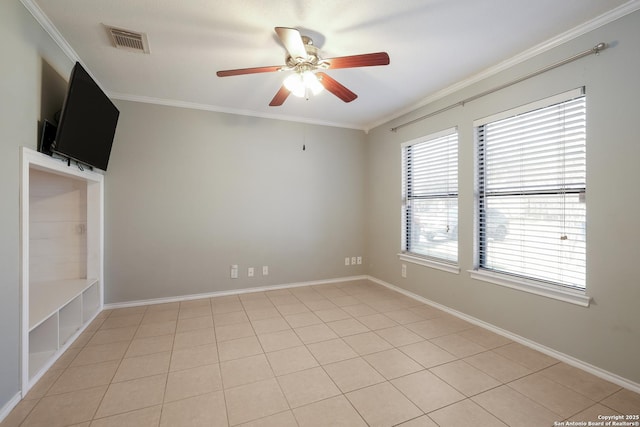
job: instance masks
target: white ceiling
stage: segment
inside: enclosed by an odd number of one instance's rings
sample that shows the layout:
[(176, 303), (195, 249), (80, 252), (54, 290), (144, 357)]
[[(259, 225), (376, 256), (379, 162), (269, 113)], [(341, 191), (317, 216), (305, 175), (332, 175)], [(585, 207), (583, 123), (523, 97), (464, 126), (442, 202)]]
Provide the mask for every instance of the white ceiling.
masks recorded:
[[(126, 99), (315, 123), (367, 130), (422, 104), (453, 87), (489, 74), (507, 63), (516, 62), (640, 7), (637, 0), (349, 0), (22, 0), (74, 60), (79, 59), (112, 98)], [(346, 104), (326, 91), (307, 100), (290, 96), (281, 108), (268, 106), (285, 76), (282, 72), (218, 78), (215, 73), (219, 70), (284, 64), (285, 52), (273, 29), (277, 26), (294, 27), (312, 38), (325, 58), (383, 51), (389, 53), (391, 65), (326, 71), (334, 78), (359, 95), (358, 99)], [(151, 54), (132, 53), (113, 47), (104, 25), (147, 33)]]

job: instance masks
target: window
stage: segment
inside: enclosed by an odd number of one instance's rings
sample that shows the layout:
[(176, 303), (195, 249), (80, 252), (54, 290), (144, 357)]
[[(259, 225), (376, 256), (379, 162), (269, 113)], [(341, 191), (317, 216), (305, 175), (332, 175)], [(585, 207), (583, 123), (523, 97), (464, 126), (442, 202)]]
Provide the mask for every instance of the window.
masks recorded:
[(426, 257), (456, 265), (458, 258), (458, 145), (457, 131), (453, 128), (416, 141), (404, 144), (402, 149), (403, 175), (403, 253), (420, 257)]
[(515, 276), (542, 285), (584, 291), (586, 263), (586, 213), (585, 202), (586, 180), (586, 100), (582, 88), (476, 122), (478, 149), (478, 269)]

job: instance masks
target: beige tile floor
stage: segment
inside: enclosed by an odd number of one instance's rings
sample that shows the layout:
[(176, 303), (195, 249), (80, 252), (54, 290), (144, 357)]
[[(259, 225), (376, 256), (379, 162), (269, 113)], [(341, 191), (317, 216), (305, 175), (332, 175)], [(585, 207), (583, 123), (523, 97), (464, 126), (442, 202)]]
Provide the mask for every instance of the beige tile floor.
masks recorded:
[(371, 282), (355, 281), (337, 284), (306, 287), (103, 311), (2, 423), (0, 427), (111, 426), (279, 426), (553, 426), (556, 421), (598, 421), (598, 415), (640, 414), (640, 396), (554, 359)]

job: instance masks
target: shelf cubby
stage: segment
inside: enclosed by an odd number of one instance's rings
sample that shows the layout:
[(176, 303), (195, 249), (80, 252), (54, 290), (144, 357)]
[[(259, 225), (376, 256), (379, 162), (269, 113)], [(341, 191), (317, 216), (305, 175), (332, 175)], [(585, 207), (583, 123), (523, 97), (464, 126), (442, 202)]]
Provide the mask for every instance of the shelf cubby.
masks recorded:
[(59, 340), (58, 344), (60, 348), (65, 345), (67, 342), (82, 326), (82, 293), (74, 298), (60, 309), (58, 314), (59, 322), (59, 333), (58, 331)]
[(29, 332), (29, 375), (33, 376), (41, 370), (47, 361), (55, 354), (58, 349), (58, 313), (56, 312), (44, 320)]

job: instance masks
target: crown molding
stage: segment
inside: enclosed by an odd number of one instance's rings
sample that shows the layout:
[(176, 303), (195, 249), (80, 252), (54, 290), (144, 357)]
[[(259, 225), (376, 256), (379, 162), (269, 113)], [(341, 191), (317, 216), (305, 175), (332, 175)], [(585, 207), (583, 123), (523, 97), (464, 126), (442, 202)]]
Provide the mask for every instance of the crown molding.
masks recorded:
[(79, 56), (71, 46), (53, 24), (38, 5), (36, 4), (34, 0), (19, 0), (23, 5), (31, 14), (41, 26), (50, 36), (68, 58), (74, 62), (81, 62)]
[[(342, 123), (307, 119), (291, 116), (284, 116), (260, 113), (255, 111), (226, 108), (213, 105), (188, 102), (176, 100), (141, 96), (128, 94), (116, 93), (105, 90), (109, 97), (114, 99), (182, 108), (201, 110), (255, 117), (333, 127), (343, 128), (366, 131), (363, 126), (349, 123)], [(50, 36), (68, 58), (74, 62), (80, 62), (98, 84), (101, 88), (105, 89), (90, 71), (79, 56), (54, 25), (34, 0), (19, 0), (32, 15), (41, 26)]]
[[(390, 115), (364, 126), (351, 124), (318, 121), (287, 116), (280, 116), (258, 113), (253, 111), (231, 109), (209, 105), (185, 102), (181, 101), (114, 93), (108, 94), (117, 99), (194, 109), (289, 121), (360, 130), (367, 133), (372, 129), (394, 120), (476, 83), (501, 72), (578, 37), (616, 20), (640, 9), (640, 0), (631, 0), (626, 3), (570, 30), (548, 40), (494, 66), (488, 68), (468, 78), (436, 92), (420, 101), (398, 111)], [(44, 13), (34, 0), (19, 0), (71, 61), (83, 63), (79, 56)]]
[(250, 110), (245, 110), (222, 107), (213, 105), (159, 98), (134, 95), (112, 92), (108, 93), (110, 98), (119, 100), (182, 108), (200, 110), (254, 117), (268, 119), (302, 123), (316, 125), (365, 131), (364, 127), (354, 124), (342, 123), (318, 120), (289, 116), (262, 113)]
[(640, 9), (640, 0), (630, 0), (630, 1), (574, 28), (522, 52), (510, 58), (484, 70), (470, 77), (438, 91), (416, 103), (393, 114), (368, 125), (364, 131), (368, 131), (412, 112), (418, 109), (459, 91), (492, 76), (561, 45), (567, 42), (623, 17)]

